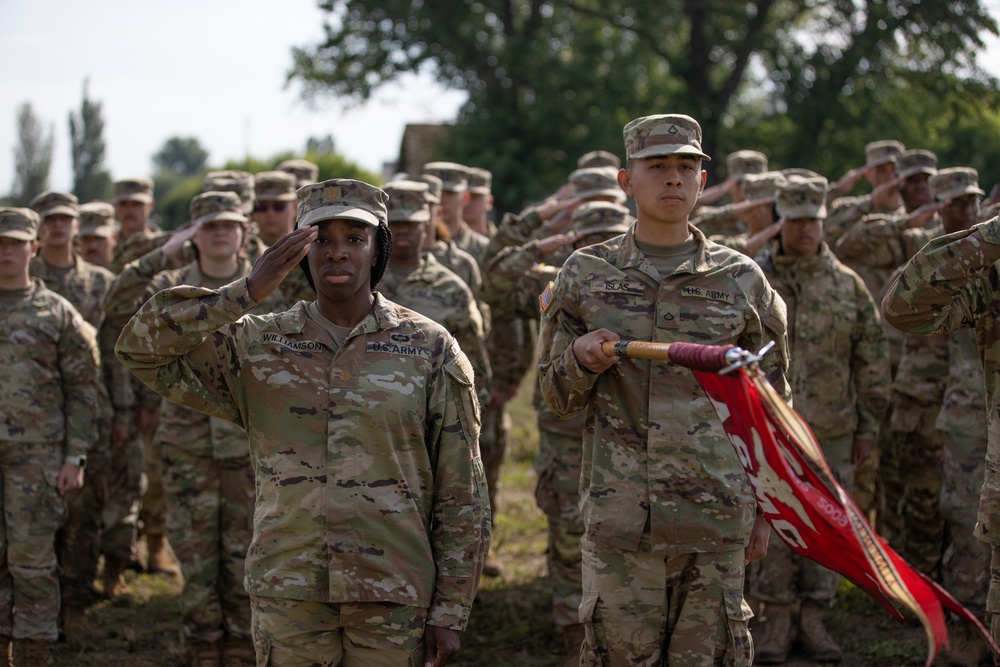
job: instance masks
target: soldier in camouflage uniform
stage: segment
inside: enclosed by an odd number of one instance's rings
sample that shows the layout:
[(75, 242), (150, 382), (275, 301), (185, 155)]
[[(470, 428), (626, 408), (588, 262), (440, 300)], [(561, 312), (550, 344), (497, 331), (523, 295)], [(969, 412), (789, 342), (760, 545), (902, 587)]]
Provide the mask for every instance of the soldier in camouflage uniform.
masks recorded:
[(781, 226), (776, 224), (779, 218), (774, 208), (774, 197), (776, 189), (787, 182), (784, 175), (777, 171), (768, 171), (757, 174), (745, 174), (741, 177), (740, 190), (743, 201), (734, 208), (737, 216), (746, 227), (746, 231), (731, 235), (717, 235), (708, 237), (712, 240), (754, 258), (763, 249), (766, 244), (780, 232)]
[(470, 166), (467, 170), (467, 175), (469, 198), (463, 205), (462, 218), (470, 229), (488, 238), (494, 234), (496, 230), (495, 226), (489, 219), (489, 213), (493, 208), (494, 199), (491, 191), (492, 183), (492, 173), (485, 169)]
[(256, 174), (254, 178), (254, 208), (252, 220), (256, 227), (259, 238), (266, 246), (270, 246), (280, 238), (294, 229), (296, 200), (296, 180), (292, 174), (282, 171), (269, 171)]
[[(546, 558), (553, 595), (552, 609), (557, 633), (564, 637), (567, 667), (578, 665), (584, 632), (579, 616), (579, 607), (582, 600), (582, 560), (580, 541), (584, 531), (579, 509), (579, 485), (582, 457), (582, 441), (586, 415), (582, 412), (570, 419), (559, 419), (546, 406), (539, 390), (535, 397), (539, 435), (539, 451), (535, 466), (538, 477), (535, 494), (537, 504), (546, 515), (548, 526)], [(520, 247), (512, 246), (502, 250), (488, 268), (483, 293), (502, 316), (515, 315), (527, 320), (537, 319), (539, 311), (538, 297), (554, 278), (566, 257), (565, 249), (579, 248), (602, 242), (626, 232), (634, 221), (628, 209), (616, 203), (594, 201), (581, 203), (573, 212), (571, 231), (531, 241)]]
[[(901, 205), (895, 166), (897, 158), (906, 150), (903, 144), (894, 140), (882, 140), (865, 144), (866, 164), (849, 171), (828, 190), (827, 201), (830, 208), (824, 230), (824, 239), (833, 248), (840, 237), (863, 216), (874, 213), (892, 214), (898, 212)], [(863, 176), (873, 188), (870, 194), (858, 196), (843, 196), (851, 191)]]
[(106, 268), (110, 268), (116, 244), (115, 233), (115, 210), (111, 204), (104, 202), (92, 202), (79, 206), (80, 220), (80, 229), (78, 239), (78, 247), (80, 256), (87, 262)]
[[(784, 300), (788, 311), (789, 373), (794, 406), (810, 426), (840, 484), (851, 489), (855, 471), (868, 457), (889, 398), (891, 381), (884, 334), (878, 309), (860, 277), (838, 261), (822, 239), (827, 180), (793, 177), (776, 190), (776, 210), (781, 217), (779, 238), (757, 260), (772, 286)], [(824, 611), (834, 600), (840, 579), (839, 575), (792, 551), (782, 540), (771, 540), (766, 557), (752, 566), (748, 578), (750, 595), (765, 603), (765, 618), (755, 639), (757, 664), (784, 664), (796, 633), (808, 657), (819, 662), (840, 661), (843, 653), (823, 626)], [(794, 607), (799, 604), (798, 622), (794, 621)]]
[[(391, 251), (383, 191), (358, 181), (337, 178), (300, 189), (297, 229), (269, 248), (249, 276), (216, 289), (179, 287), (162, 292), (144, 306), (119, 340), (118, 356), (141, 378), (170, 399), (246, 428), (257, 482), (254, 536), (247, 557), (246, 584), (252, 599), (254, 641), (259, 664), (277, 667), (323, 664), (414, 665), (424, 659), (441, 665), (456, 651), (473, 602), (489, 537), (489, 513), (477, 440), (479, 420), (471, 366), (452, 336), (431, 320), (386, 300), (374, 290)], [(248, 315), (302, 261), (317, 291), (317, 300), (278, 314)]]
[(471, 229), (462, 218), (464, 207), (471, 197), (468, 182), (468, 167), (456, 163), (446, 162), (432, 162), (424, 165), (421, 170), (421, 174), (434, 176), (442, 180), (441, 206), (441, 218), (449, 231), (451, 239), (461, 249), (466, 251), (479, 261), (488, 242), (488, 238), (482, 234)]
[(113, 272), (117, 273), (130, 261), (144, 253), (143, 249), (153, 240), (162, 235), (158, 227), (149, 220), (156, 202), (153, 197), (154, 184), (152, 179), (141, 177), (120, 180), (114, 183), (112, 203), (120, 227), (117, 235), (115, 250), (110, 267)]
[(296, 180), (295, 189), (317, 182), (319, 172), (319, 168), (316, 164), (304, 159), (291, 159), (280, 162), (274, 169), (292, 174)]
[(482, 277), (477, 260), (469, 253), (460, 249), (452, 239), (444, 239), (437, 236), (438, 223), (440, 219), (439, 211), (443, 185), (441, 179), (435, 176), (422, 174), (412, 177), (413, 181), (427, 184), (428, 188), (426, 196), (431, 207), (432, 224), (428, 225), (425, 240), (425, 248), (444, 266), (460, 277), (470, 289), (480, 307), (484, 320), (484, 328), (488, 331), (490, 327), (489, 309), (480, 299)]
[(601, 150), (595, 150), (582, 154), (577, 161), (577, 168), (580, 169), (592, 167), (610, 167), (615, 169), (619, 169), (621, 164), (619, 157), (607, 151)]
[[(692, 216), (692, 222), (708, 237), (715, 235), (732, 236), (746, 232), (746, 225), (742, 215), (746, 208), (740, 205), (747, 200), (742, 186), (744, 176), (760, 174), (768, 172), (768, 160), (766, 155), (760, 152), (751, 150), (741, 150), (727, 155), (727, 179), (721, 183), (705, 189), (698, 201), (698, 206)], [(708, 206), (727, 194), (731, 195), (731, 203), (717, 207)]]
[(586, 532), (583, 541), (583, 599), (579, 614), (587, 630), (582, 665), (751, 664), (754, 656), (746, 621), (753, 615), (743, 597), (744, 563), (763, 557), (771, 530), (757, 510), (745, 473), (709, 401), (689, 370), (675, 365), (606, 355), (600, 344), (620, 339), (738, 345), (754, 350), (773, 340), (778, 348), (762, 365), (779, 393), (788, 398), (785, 307), (758, 267), (747, 257), (707, 240), (688, 220), (705, 181), (700, 125), (689, 116), (670, 114), (638, 118), (623, 128), (628, 162), (618, 176), (622, 189), (636, 200), (637, 222), (625, 236), (574, 252), (541, 299), (543, 313), (539, 338), (539, 371), (545, 400), (556, 416), (569, 417), (586, 410), (581, 486), (581, 511)]
[(38, 215), (30, 209), (0, 208), (0, 362), (8, 374), (0, 389), (0, 480), (2, 487), (0, 522), (0, 649), (5, 659), (12, 640), (14, 665), (46, 665), (50, 644), (57, 639), (60, 592), (56, 551), (56, 532), (66, 517), (65, 493), (81, 487), (87, 452), (97, 437), (97, 413), (98, 353), (94, 330), (68, 301), (46, 288), (40, 280), (29, 278), (29, 260), (37, 249)]

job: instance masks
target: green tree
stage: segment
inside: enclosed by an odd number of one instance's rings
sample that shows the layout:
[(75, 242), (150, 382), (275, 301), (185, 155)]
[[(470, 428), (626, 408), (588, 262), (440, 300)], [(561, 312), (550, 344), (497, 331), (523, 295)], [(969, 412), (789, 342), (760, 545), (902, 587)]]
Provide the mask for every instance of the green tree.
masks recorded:
[(89, 99), (86, 80), (79, 115), (70, 112), (69, 119), (73, 176), (73, 193), (83, 202), (99, 199), (107, 199), (111, 193), (111, 176), (104, 168), (105, 144), (103, 137), (104, 124), (100, 103)]
[(184, 176), (196, 176), (204, 173), (209, 153), (200, 143), (198, 139), (193, 137), (171, 137), (165, 141), (162, 147), (151, 157), (155, 172), (171, 172)]
[(26, 102), (18, 109), (17, 127), (18, 143), (15, 149), (15, 177), (10, 201), (16, 206), (27, 206), (33, 197), (47, 189), (53, 154), (53, 131), (51, 127), (46, 136), (41, 120), (36, 116), (30, 103)]

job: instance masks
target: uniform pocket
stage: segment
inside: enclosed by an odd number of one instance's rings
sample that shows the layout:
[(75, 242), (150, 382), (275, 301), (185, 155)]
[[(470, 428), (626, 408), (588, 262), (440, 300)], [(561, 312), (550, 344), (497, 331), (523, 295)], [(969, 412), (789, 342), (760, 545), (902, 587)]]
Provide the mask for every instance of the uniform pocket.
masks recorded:
[(753, 649), (751, 637), (748, 628), (748, 622), (754, 615), (750, 607), (743, 598), (743, 593), (741, 589), (727, 588), (723, 590), (727, 629), (727, 646), (722, 664), (728, 667), (750, 667), (753, 663)]

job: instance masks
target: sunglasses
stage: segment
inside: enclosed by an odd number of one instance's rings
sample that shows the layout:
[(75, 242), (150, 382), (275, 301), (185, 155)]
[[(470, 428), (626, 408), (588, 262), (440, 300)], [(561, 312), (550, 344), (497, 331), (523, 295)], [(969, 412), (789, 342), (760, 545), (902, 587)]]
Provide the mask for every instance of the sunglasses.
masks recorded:
[(259, 213), (263, 213), (267, 212), (269, 208), (278, 213), (283, 212), (288, 204), (288, 202), (280, 201), (263, 201), (255, 203), (255, 212)]

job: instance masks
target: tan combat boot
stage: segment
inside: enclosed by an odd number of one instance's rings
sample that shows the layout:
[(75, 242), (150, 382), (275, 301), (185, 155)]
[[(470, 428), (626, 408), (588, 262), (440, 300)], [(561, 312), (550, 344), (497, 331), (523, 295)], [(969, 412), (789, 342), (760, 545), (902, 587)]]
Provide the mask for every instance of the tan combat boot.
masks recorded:
[(189, 650), (191, 659), (190, 663), (191, 667), (221, 667), (222, 654), (220, 642), (193, 642), (189, 644)]
[(794, 630), (792, 622), (792, 611), (790, 605), (767, 603), (765, 609), (764, 620), (753, 632), (753, 640), (755, 660), (755, 664), (768, 665), (785, 663), (794, 638)]
[(124, 580), (123, 575), (128, 565), (127, 561), (111, 556), (106, 556), (104, 566), (103, 577), (102, 577), (105, 596), (110, 600), (114, 601), (129, 592)]
[(801, 606), (799, 622), (799, 639), (809, 658), (819, 662), (840, 662), (843, 656), (842, 650), (830, 636), (823, 624), (824, 608), (818, 603), (811, 601), (804, 601)]
[(956, 667), (978, 667), (991, 652), (991, 648), (979, 630), (969, 622), (960, 621), (959, 625), (953, 627), (954, 642), (952, 641), (950, 650), (943, 652), (942, 657), (947, 664)]
[(159, 573), (168, 574), (174, 576), (180, 576), (181, 572), (178, 564), (168, 551), (166, 539), (163, 535), (147, 535), (148, 559), (146, 568), (149, 573)]
[(28, 639), (15, 639), (13, 642), (12, 657), (12, 661), (15, 667), (46, 667), (50, 656), (51, 642)]
[(86, 638), (92, 635), (92, 630), (90, 625), (84, 608), (75, 606), (64, 606), (62, 610), (62, 631), (69, 640)]
[(585, 639), (585, 625), (581, 624), (572, 624), (564, 628), (564, 640), (566, 656), (563, 667), (579, 667), (581, 650)]
[(222, 663), (223, 667), (256, 667), (256, 658), (254, 649), (250, 640), (245, 638), (240, 638), (226, 637), (222, 653)]

